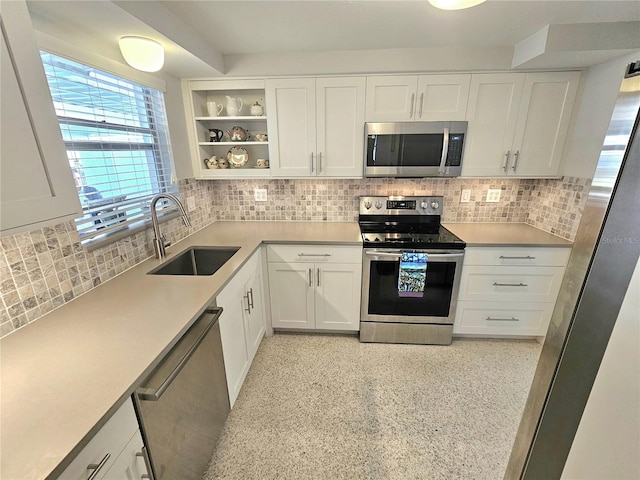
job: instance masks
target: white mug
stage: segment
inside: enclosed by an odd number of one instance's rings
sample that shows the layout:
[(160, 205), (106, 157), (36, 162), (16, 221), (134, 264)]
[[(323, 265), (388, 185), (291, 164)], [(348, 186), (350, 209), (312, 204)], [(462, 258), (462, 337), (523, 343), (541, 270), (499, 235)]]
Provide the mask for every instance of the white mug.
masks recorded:
[(261, 159), (257, 159), (256, 162), (257, 167), (261, 168), (265, 168), (269, 166), (269, 160), (260, 158)]
[(214, 101), (208, 101), (206, 105), (207, 105), (207, 109), (209, 117), (215, 117), (219, 116), (222, 111), (224, 107), (221, 103), (218, 103)]

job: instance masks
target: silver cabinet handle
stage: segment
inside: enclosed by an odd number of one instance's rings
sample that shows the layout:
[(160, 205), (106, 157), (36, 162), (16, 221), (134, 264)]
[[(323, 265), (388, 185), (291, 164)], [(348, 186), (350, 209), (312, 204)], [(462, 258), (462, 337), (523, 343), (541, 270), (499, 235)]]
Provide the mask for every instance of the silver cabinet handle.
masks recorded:
[(332, 255), (327, 253), (319, 254), (312, 254), (300, 253), (299, 252), (298, 257), (329, 257)]
[(508, 318), (502, 318), (490, 317), (486, 317), (486, 320), (489, 321), (520, 321), (519, 319), (514, 317)]
[(410, 112), (410, 118), (413, 118), (414, 113), (414, 109), (415, 93), (412, 93), (411, 97)]
[(440, 165), (438, 170), (440, 174), (444, 173), (445, 166), (448, 154), (449, 132), (449, 128), (445, 127), (443, 130), (443, 147)]
[(536, 258), (537, 257), (526, 255), (528, 256), (501, 256), (503, 255), (499, 256), (499, 259), (519, 259), (532, 260)]
[(420, 96), (420, 102), (419, 113), (419, 117), (422, 118), (423, 110), (423, 104), (424, 96), (424, 92), (422, 92)]
[(140, 400), (153, 401), (158, 401), (161, 397), (188, 362), (202, 342), (213, 326), (218, 320), (223, 310), (222, 307), (208, 307), (205, 312), (194, 324), (198, 322), (208, 322), (199, 335), (193, 342), (188, 350), (158, 388), (140, 387), (136, 390), (136, 394)]
[(250, 288), (248, 294), (249, 292), (250, 300), (250, 304), (251, 309), (255, 309), (254, 304), (253, 290), (254, 289)]
[(319, 152), (318, 155), (318, 173), (321, 173), (322, 171), (322, 152)]
[(510, 157), (510, 150), (508, 150), (505, 154), (505, 161), (503, 167), (502, 167), (505, 172), (507, 171)]
[(318, 267), (317, 272), (317, 285), (319, 288), (320, 284), (320, 270)]
[(155, 480), (151, 466), (150, 458), (146, 446), (142, 446), (141, 452), (137, 452), (136, 455), (138, 457), (143, 457), (147, 473), (141, 475), (141, 479), (146, 479)]
[(493, 286), (503, 286), (522, 287), (526, 287), (529, 285), (522, 283), (501, 283), (495, 282), (494, 281)]
[(87, 465), (87, 470), (93, 470), (93, 471), (87, 480), (94, 480), (99, 472), (104, 466), (111, 456), (108, 452), (98, 464), (91, 464)]
[(310, 157), (310, 172), (313, 173), (314, 173), (314, 154), (315, 153), (311, 152)]
[(247, 304), (246, 308), (243, 308), (246, 312), (250, 314), (251, 312), (251, 305), (248, 292), (247, 293), (246, 295), (243, 295), (243, 298), (247, 300)]
[(310, 267), (308, 270), (308, 286), (311, 287), (312, 287), (312, 270)]
[(517, 168), (519, 157), (520, 151), (519, 153), (519, 150), (515, 152), (514, 157), (514, 162), (512, 168), (513, 172), (515, 172)]

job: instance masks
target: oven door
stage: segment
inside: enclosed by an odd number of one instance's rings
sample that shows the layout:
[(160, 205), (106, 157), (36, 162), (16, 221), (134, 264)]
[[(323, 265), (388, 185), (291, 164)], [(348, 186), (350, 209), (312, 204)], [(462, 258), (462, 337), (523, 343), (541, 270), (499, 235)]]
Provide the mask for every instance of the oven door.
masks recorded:
[(403, 250), (417, 253), (428, 253), (426, 273), (426, 285), (422, 296), (401, 296), (398, 290), (398, 280), (400, 268), (400, 260), (403, 249), (371, 249), (365, 248), (363, 252), (363, 283), (361, 309), (361, 322), (372, 322), (431, 324), (446, 324), (453, 325), (454, 320), (464, 254), (464, 250)]

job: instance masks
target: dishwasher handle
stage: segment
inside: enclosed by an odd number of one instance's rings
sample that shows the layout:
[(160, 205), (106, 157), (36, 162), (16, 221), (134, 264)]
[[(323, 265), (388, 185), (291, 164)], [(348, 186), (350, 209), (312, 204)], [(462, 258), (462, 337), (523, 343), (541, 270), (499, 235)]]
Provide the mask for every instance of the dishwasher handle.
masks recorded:
[(162, 382), (158, 388), (149, 388), (141, 387), (136, 392), (139, 399), (149, 401), (158, 401), (190, 359), (211, 329), (218, 320), (222, 312), (222, 307), (208, 307), (196, 323), (204, 321), (209, 316), (210, 321), (175, 367)]

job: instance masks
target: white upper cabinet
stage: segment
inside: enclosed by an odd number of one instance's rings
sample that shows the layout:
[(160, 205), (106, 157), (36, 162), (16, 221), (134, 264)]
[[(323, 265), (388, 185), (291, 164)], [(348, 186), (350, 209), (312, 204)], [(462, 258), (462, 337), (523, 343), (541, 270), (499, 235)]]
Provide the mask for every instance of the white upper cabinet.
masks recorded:
[(269, 143), (272, 177), (325, 177), (362, 178), (364, 138), (364, 105), (365, 77), (266, 79), (266, 102), (273, 107), (269, 123)]
[(457, 121), (465, 119), (471, 78), (471, 74), (456, 74), (452, 75), (418, 75), (396, 76), (367, 76), (366, 109), (365, 122), (428, 121)]
[(1, 196), (0, 228), (3, 234), (13, 234), (72, 219), (81, 215), (81, 208), (43, 68), (26, 4), (20, 1), (1, 3), (2, 32), (1, 45), (1, 134), (0, 167), (2, 172), (0, 188)]
[(304, 177), (314, 175), (315, 171), (313, 166), (316, 149), (316, 134), (315, 79), (311, 78), (267, 79), (266, 84), (266, 93), (267, 103), (276, 111), (271, 113), (271, 120), (268, 125), (270, 147), (270, 167), (273, 176), (288, 177)]
[(465, 149), (462, 175), (487, 177), (506, 176), (541, 178), (557, 176), (580, 77), (580, 72), (553, 72), (549, 73), (509, 74), (478, 74), (472, 76), (467, 119), (469, 124)]

